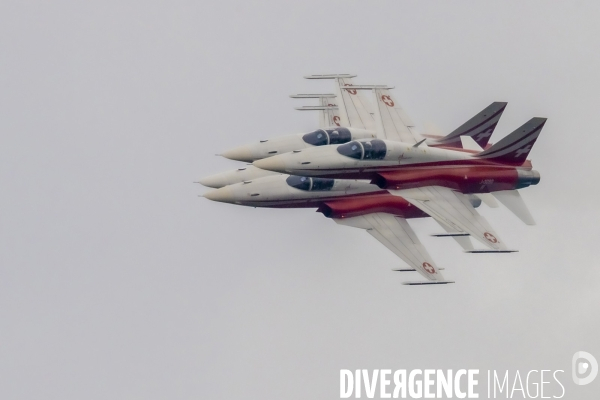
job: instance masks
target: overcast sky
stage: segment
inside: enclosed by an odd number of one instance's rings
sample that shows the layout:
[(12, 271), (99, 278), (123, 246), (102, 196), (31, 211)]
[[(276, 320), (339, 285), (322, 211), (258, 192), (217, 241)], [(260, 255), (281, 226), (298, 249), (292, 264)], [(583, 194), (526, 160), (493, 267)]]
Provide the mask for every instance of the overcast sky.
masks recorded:
[[(339, 369), (477, 368), (503, 370), (562, 369), (568, 399), (589, 399), (600, 391), (600, 379), (583, 388), (571, 383), (571, 356), (581, 349), (600, 357), (599, 185), (600, 35), (598, 2), (501, 1), (280, 2), (118, 1), (4, 1), (0, 10), (0, 399), (339, 399)], [(361, 84), (393, 84), (398, 101), (419, 125), (432, 121), (447, 133), (493, 101), (510, 102), (491, 141), (497, 141), (533, 116), (550, 118), (529, 157), (541, 175), (541, 184), (521, 191), (538, 224), (527, 227), (505, 209), (480, 209), (516, 254), (466, 255), (451, 239), (428, 237), (440, 229), (431, 219), (411, 223), (453, 286), (405, 287), (400, 282), (420, 276), (390, 272), (404, 264), (365, 232), (338, 225), (312, 210), (255, 209), (212, 202), (198, 196), (207, 190), (192, 181), (241, 165), (213, 155), (237, 145), (317, 127), (317, 114), (296, 112), (293, 107), (311, 102), (287, 98), (294, 92), (332, 91), (331, 82), (303, 81), (303, 74), (354, 73)]]

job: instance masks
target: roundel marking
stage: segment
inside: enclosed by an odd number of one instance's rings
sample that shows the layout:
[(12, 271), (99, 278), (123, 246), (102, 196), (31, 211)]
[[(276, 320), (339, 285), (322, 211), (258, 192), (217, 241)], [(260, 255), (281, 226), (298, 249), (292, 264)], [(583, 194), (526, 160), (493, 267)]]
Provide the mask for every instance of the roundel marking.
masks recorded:
[(389, 95), (383, 95), (381, 98), (382, 100), (387, 106), (392, 107), (394, 106), (394, 102), (393, 101)]
[(336, 115), (335, 117), (334, 115), (332, 119), (333, 121), (336, 126), (340, 126), (339, 120), (340, 122), (340, 117)]
[(425, 270), (429, 273), (432, 274), (436, 273), (435, 269), (430, 263), (426, 262), (425, 261), (422, 265)]
[[(352, 95), (356, 95), (357, 94), (357, 90), (355, 89), (347, 89), (347, 92)], [(352, 84), (344, 84), (344, 86), (352, 86)]]
[(496, 237), (492, 234), (488, 232), (485, 232), (484, 234), (484, 238), (490, 242), (493, 243), (498, 243), (498, 241)]

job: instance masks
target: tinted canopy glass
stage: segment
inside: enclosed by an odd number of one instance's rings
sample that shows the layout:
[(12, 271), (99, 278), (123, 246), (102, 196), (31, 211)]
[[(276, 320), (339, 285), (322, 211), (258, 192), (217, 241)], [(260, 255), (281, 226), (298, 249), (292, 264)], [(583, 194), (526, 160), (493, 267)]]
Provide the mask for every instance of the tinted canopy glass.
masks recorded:
[(384, 141), (377, 139), (363, 142), (354, 141), (337, 147), (337, 151), (342, 155), (357, 159), (366, 160), (379, 160), (384, 159), (387, 152), (387, 148)]
[(331, 190), (334, 185), (335, 181), (334, 179), (320, 178), (313, 178), (291, 175), (285, 180), (289, 185), (295, 188), (306, 191), (324, 191)]
[(302, 190), (306, 190), (306, 191), (310, 190), (311, 187), (311, 183), (310, 178), (306, 177), (291, 175), (286, 180), (287, 183), (292, 187)]
[(363, 147), (361, 143), (356, 141), (351, 142), (337, 147), (337, 151), (341, 154), (345, 156), (357, 159), (362, 159), (363, 155)]
[(311, 190), (314, 191), (324, 191), (331, 190), (334, 185), (335, 180), (334, 179), (322, 178), (311, 178), (312, 182), (312, 186)]
[(366, 142), (362, 142), (364, 149), (364, 159), (368, 159), (379, 160), (383, 159), (385, 156), (387, 151), (385, 143), (381, 140), (376, 139)]
[(307, 143), (315, 146), (319, 146), (333, 144), (340, 144), (349, 142), (351, 139), (351, 135), (350, 131), (346, 128), (338, 128), (336, 129), (320, 129), (310, 133), (303, 135), (303, 140)]
[(345, 128), (340, 128), (336, 129), (330, 129), (326, 130), (329, 136), (330, 140), (330, 144), (341, 144), (349, 142), (351, 139), (351, 134), (349, 130)]
[(303, 140), (307, 143), (316, 146), (320, 146), (329, 144), (329, 139), (328, 135), (326, 131), (322, 129), (319, 129), (319, 130), (303, 135)]

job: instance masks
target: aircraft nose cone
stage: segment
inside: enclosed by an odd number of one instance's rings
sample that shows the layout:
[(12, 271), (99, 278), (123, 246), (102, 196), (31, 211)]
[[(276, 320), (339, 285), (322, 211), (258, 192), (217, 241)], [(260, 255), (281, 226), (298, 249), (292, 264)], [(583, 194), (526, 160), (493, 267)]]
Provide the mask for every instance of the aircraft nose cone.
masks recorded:
[(253, 162), (253, 165), (261, 169), (278, 172), (284, 173), (286, 172), (285, 165), (284, 161), (282, 160), (281, 156), (276, 156), (258, 160)]
[(213, 201), (223, 202), (226, 203), (230, 203), (234, 201), (234, 197), (233, 192), (229, 187), (224, 187), (219, 189), (210, 191), (204, 194), (203, 197)]
[(221, 155), (226, 158), (233, 160), (247, 162), (251, 163), (254, 159), (250, 147), (246, 145), (247, 146), (242, 146), (223, 152)]
[(215, 175), (212, 175), (208, 177), (201, 179), (197, 182), (204, 186), (214, 188), (220, 188), (224, 186), (223, 180), (219, 174)]

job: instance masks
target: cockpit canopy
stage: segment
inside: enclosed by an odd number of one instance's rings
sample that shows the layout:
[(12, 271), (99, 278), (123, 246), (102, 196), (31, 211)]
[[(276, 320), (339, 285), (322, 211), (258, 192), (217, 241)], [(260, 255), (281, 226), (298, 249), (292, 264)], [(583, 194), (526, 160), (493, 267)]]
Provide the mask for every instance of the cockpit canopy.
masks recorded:
[(349, 142), (352, 139), (350, 131), (346, 128), (339, 128), (335, 129), (320, 129), (310, 133), (303, 135), (303, 140), (307, 143), (316, 146), (320, 146), (334, 144), (340, 144)]
[(385, 158), (387, 152), (387, 148), (384, 141), (377, 139), (366, 141), (354, 141), (337, 147), (337, 151), (341, 154), (345, 156), (361, 160), (380, 160)]
[(295, 188), (306, 191), (326, 191), (331, 190), (334, 185), (335, 179), (319, 178), (312, 178), (308, 177), (291, 175), (286, 180), (287, 184)]

